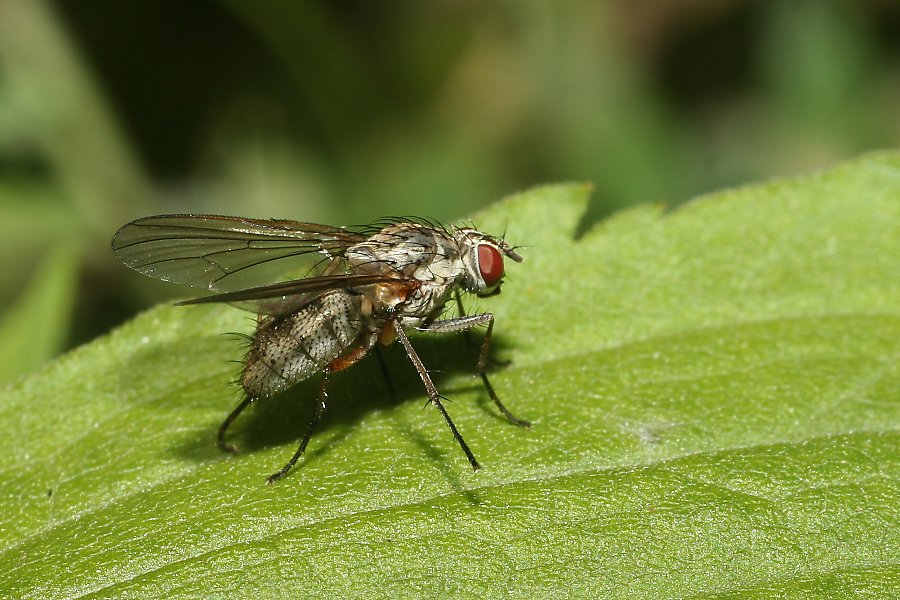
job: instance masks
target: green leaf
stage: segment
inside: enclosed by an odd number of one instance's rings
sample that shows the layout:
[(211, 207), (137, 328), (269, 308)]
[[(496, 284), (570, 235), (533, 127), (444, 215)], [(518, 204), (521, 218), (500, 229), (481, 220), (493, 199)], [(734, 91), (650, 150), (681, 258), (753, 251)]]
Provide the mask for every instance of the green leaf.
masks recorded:
[(62, 244), (47, 256), (36, 270), (29, 285), (16, 301), (15, 305), (0, 314), (0, 383), (8, 382), (23, 374), (28, 373), (59, 353), (67, 334), (67, 325), (74, 301), (77, 273), (79, 262), (71, 244)]
[(415, 336), (413, 342), (436, 374), (450, 412), (484, 469), (474, 475), (436, 411), (423, 407), (425, 394), (399, 348), (387, 353), (399, 399), (390, 400), (373, 359), (333, 376), (328, 417), (295, 471), (274, 486), (263, 479), (288, 459), (311, 412), (318, 382), (312, 380), (242, 416), (230, 434), (243, 453), (224, 457), (213, 444), (217, 425), (240, 397), (227, 383), (238, 375), (242, 347), (221, 332), (251, 332), (253, 321), (229, 306), (158, 307), (5, 391), (0, 406), (0, 595), (19, 598), (276, 597), (734, 597), (889, 596), (900, 587), (900, 365), (900, 154), (886, 152), (812, 176), (733, 190), (697, 200), (669, 215), (651, 206), (623, 212), (574, 239), (590, 190), (580, 185), (545, 186), (508, 199), (477, 218), (484, 231), (507, 231), (527, 260), (509, 266), (503, 294), (473, 304), (496, 313), (496, 353), (512, 365), (495, 369), (491, 381), (510, 409), (535, 423), (530, 431), (514, 427), (501, 418), (470, 371), (475, 353), (461, 338)]

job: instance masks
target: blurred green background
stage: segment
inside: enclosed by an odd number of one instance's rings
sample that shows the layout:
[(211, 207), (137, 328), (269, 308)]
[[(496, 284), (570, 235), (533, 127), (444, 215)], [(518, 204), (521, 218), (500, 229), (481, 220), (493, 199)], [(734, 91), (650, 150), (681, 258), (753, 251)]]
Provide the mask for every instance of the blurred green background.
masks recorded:
[(453, 221), (505, 195), (539, 183), (564, 180), (593, 181), (597, 190), (587, 223), (636, 202), (680, 203), (700, 193), (753, 180), (808, 171), (873, 149), (900, 145), (900, 4), (896, 0), (840, 1), (663, 0), (362, 2), (201, 0), (192, 1), (0, 0), (0, 382), (12, 380), (72, 346), (95, 337), (150, 303), (187, 292), (139, 277), (113, 261), (108, 241), (118, 227), (134, 217), (161, 212), (207, 212), (301, 219), (340, 225), (364, 223), (382, 215), (418, 215)]

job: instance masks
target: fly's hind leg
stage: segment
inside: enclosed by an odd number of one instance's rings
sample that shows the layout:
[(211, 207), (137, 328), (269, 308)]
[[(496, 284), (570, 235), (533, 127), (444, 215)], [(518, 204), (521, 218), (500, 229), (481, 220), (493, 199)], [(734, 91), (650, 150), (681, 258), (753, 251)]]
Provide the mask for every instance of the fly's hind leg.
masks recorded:
[(419, 329), (424, 332), (441, 333), (467, 331), (474, 327), (487, 324), (487, 330), (481, 344), (478, 360), (476, 364), (476, 372), (480, 377), (488, 394), (503, 415), (512, 423), (521, 427), (531, 427), (531, 422), (519, 418), (512, 414), (499, 399), (492, 386), (486, 373), (486, 369), (494, 320), (493, 313), (483, 313), (434, 322), (425, 327)]
[(309, 423), (299, 446), (297, 450), (287, 464), (278, 471), (267, 478), (269, 484), (273, 483), (285, 476), (294, 466), (303, 454), (318, 424), (326, 412), (327, 406), (327, 384), (330, 373), (342, 370), (356, 363), (366, 354), (374, 342), (374, 337), (372, 340), (360, 344), (347, 354), (334, 360), (325, 367), (323, 371), (318, 400), (313, 417)]
[(303, 454), (318, 424), (325, 413), (327, 408), (326, 399), (327, 401), (327, 386), (328, 376), (331, 371), (330, 367), (326, 367), (323, 372), (320, 387), (319, 396), (313, 417), (308, 424), (303, 438), (297, 450), (288, 463), (283, 466), (279, 471), (271, 475), (267, 478), (267, 482), (271, 484), (281, 478), (289, 472)]
[(219, 427), (217, 434), (217, 442), (220, 449), (225, 452), (233, 454), (237, 453), (237, 448), (233, 445), (225, 442), (225, 435), (227, 430), (232, 423), (246, 407), (250, 405), (253, 399), (250, 395), (246, 395), (241, 402), (226, 418)]

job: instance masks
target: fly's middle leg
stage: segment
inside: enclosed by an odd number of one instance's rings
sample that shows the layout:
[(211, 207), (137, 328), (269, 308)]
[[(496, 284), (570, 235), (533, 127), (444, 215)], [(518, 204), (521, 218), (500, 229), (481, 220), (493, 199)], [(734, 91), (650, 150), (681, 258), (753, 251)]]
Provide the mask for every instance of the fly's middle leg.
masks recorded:
[(375, 345), (374, 348), (381, 372), (386, 384), (387, 390), (392, 400), (397, 400), (396, 389), (385, 359), (380, 345)]
[(461, 447), (472, 467), (476, 472), (481, 467), (459, 432), (442, 403), (441, 398), (426, 368), (411, 344), (400, 322), (395, 319), (392, 323), (398, 338), (402, 344), (425, 386), (430, 400), (441, 413), (455, 438)]
[(480, 377), (488, 394), (503, 415), (512, 423), (521, 427), (530, 427), (532, 423), (517, 417), (508, 410), (496, 394), (490, 382), (486, 373), (491, 338), (494, 322), (493, 313), (483, 313), (434, 322), (419, 329), (424, 332), (441, 333), (467, 331), (474, 327), (487, 324), (487, 330), (481, 344), (478, 360), (476, 364), (476, 372)]

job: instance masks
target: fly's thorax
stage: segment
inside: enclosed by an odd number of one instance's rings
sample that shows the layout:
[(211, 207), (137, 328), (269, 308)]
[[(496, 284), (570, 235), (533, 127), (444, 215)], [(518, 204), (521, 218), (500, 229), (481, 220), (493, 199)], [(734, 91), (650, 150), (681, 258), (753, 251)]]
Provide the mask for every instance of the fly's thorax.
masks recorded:
[(413, 223), (400, 223), (383, 229), (363, 242), (348, 249), (346, 257), (351, 271), (358, 273), (384, 274), (397, 277), (398, 284), (387, 283), (370, 286), (363, 294), (362, 315), (372, 314), (381, 317), (398, 313), (407, 322), (419, 320), (433, 313), (445, 303), (463, 275), (464, 269), (460, 256), (457, 240), (444, 229)]
[(449, 229), (418, 223), (399, 223), (384, 228), (364, 241), (349, 248), (345, 255), (349, 271), (356, 273), (386, 275), (397, 278), (398, 284), (387, 283), (375, 285), (363, 292), (362, 313), (383, 317), (399, 313), (406, 323), (428, 321), (440, 313), (456, 288), (483, 296), (497, 293), (504, 274), (503, 256), (518, 262), (523, 259), (501, 238), (496, 238), (472, 228)]
[(241, 382), (246, 392), (253, 397), (267, 396), (283, 390), (323, 370), (332, 361), (347, 352), (367, 332), (369, 323), (361, 314), (360, 297), (344, 291), (333, 291), (317, 298), (294, 313), (266, 318), (260, 323), (247, 355)]
[(428, 318), (440, 313), (448, 300), (455, 285), (453, 282), (439, 284), (432, 281), (413, 285), (401, 284), (378, 284), (370, 286), (360, 292), (360, 315), (364, 318), (371, 319), (374, 326), (380, 325), (388, 320), (399, 316), (405, 325), (418, 326)]
[(410, 295), (415, 292), (418, 286), (410, 286), (404, 283), (383, 283), (367, 286), (360, 295), (360, 313), (363, 317), (384, 316), (394, 311), (409, 299)]
[(348, 249), (346, 253), (347, 260), (353, 272), (377, 274), (395, 274), (399, 277), (413, 278), (419, 281), (454, 281), (462, 275), (463, 270), (457, 240), (444, 229), (411, 223), (401, 223), (384, 228), (366, 240)]

